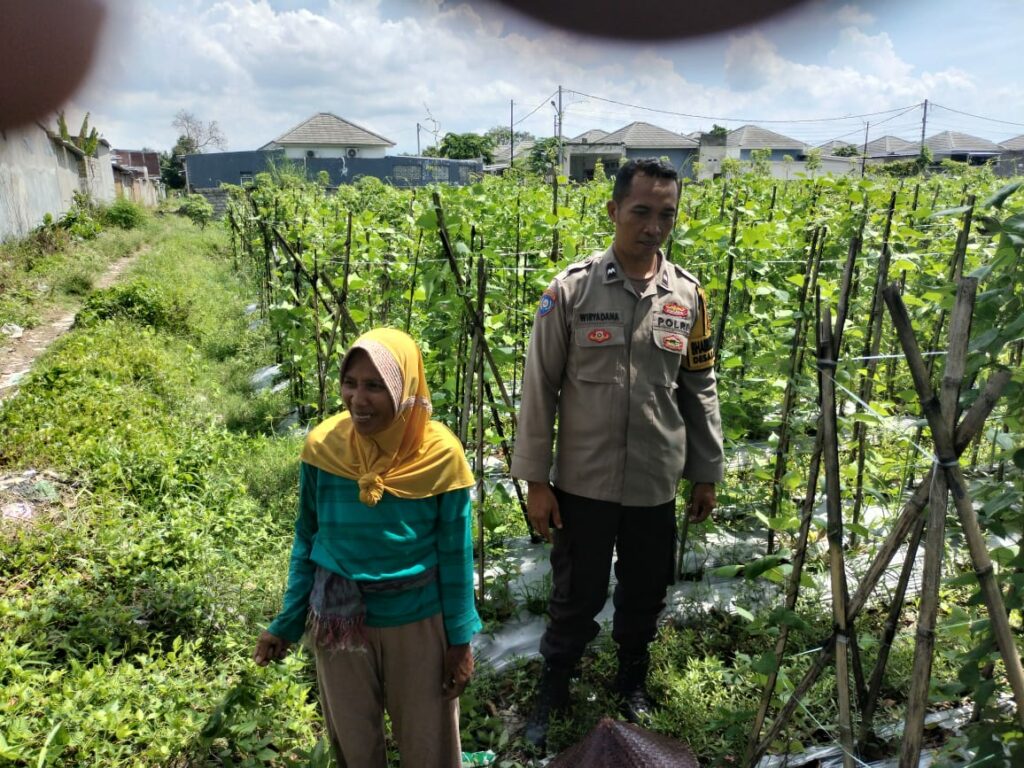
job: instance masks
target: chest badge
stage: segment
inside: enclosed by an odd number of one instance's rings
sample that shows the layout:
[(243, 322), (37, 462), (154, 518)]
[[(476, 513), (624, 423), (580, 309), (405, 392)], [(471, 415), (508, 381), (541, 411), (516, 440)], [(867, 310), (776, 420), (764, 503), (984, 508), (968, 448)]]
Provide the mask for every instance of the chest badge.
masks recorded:
[(675, 335), (667, 335), (662, 338), (662, 343), (665, 349), (675, 352), (681, 352), (684, 350), (686, 343), (685, 339)]
[(662, 308), (663, 312), (674, 317), (687, 318), (690, 313), (689, 308), (676, 303), (666, 303)]
[(600, 344), (608, 341), (612, 338), (612, 334), (606, 329), (601, 328), (590, 331), (587, 335), (587, 338), (594, 343)]

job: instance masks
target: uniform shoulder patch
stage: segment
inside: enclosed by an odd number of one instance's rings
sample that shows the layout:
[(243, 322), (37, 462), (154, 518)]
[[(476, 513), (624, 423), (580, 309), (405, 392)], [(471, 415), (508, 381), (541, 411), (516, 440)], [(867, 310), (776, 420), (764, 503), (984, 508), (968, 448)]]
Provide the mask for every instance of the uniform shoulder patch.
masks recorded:
[(581, 273), (589, 271), (600, 258), (600, 254), (595, 254), (582, 260), (573, 263), (569, 265), (556, 276), (555, 280), (565, 280), (569, 275)]
[(550, 313), (556, 306), (558, 299), (558, 292), (553, 286), (546, 289), (541, 296), (537, 312), (537, 317), (543, 317)]

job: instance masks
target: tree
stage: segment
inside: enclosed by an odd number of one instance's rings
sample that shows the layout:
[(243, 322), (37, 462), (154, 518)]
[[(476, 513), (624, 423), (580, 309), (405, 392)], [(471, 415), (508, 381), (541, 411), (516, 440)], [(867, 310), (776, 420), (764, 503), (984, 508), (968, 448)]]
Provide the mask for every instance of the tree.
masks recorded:
[(815, 172), (822, 168), (821, 150), (817, 148), (807, 150), (805, 165), (806, 169), (813, 179)]
[(718, 137), (724, 137), (728, 135), (729, 131), (728, 129), (724, 127), (717, 124), (713, 124), (712, 130), (708, 132), (710, 135)]
[(192, 139), (185, 135), (180, 135), (175, 145), (169, 153), (161, 153), (160, 157), (161, 173), (161, 179), (166, 186), (171, 189), (181, 189), (185, 187), (184, 155), (197, 153), (197, 149)]
[(750, 159), (750, 169), (753, 175), (760, 177), (767, 177), (771, 175), (770, 165), (771, 153), (771, 149), (767, 148), (757, 148), (751, 150)]
[[(491, 140), (493, 146), (509, 145), (511, 132), (508, 126), (494, 126), (485, 132), (483, 136)], [(536, 139), (533, 134), (527, 131), (520, 131), (516, 130), (514, 134), (516, 145), (526, 141), (532, 141)]]
[(554, 171), (557, 166), (559, 143), (557, 136), (536, 140), (530, 152), (528, 163), (529, 169), (533, 172), (543, 175)]
[(190, 153), (201, 153), (211, 146), (223, 150), (227, 148), (227, 141), (216, 120), (205, 123), (192, 113), (182, 109), (177, 112), (171, 126), (179, 131), (180, 136), (188, 139), (192, 148)]
[(490, 138), (473, 133), (466, 133), (458, 134), (449, 132), (445, 134), (440, 144), (437, 148), (438, 156), (453, 159), (469, 159), (482, 158), (484, 163), (493, 163), (493, 143)]
[(861, 150), (855, 145), (852, 144), (848, 144), (837, 148), (833, 152), (833, 156), (844, 157), (856, 157), (860, 155)]

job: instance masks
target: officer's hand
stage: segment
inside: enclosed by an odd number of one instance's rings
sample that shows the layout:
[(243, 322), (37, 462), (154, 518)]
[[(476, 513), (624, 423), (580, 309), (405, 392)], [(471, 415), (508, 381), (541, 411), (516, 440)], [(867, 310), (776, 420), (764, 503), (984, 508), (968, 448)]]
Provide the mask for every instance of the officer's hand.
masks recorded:
[(445, 700), (455, 699), (462, 693), (472, 676), (474, 669), (474, 661), (471, 646), (467, 643), (465, 644), (449, 646), (446, 651), (444, 663), (444, 677), (442, 685), (442, 695)]
[(528, 516), (532, 525), (536, 531), (548, 541), (552, 541), (550, 528), (552, 524), (557, 530), (563, 527), (557, 500), (550, 485), (545, 482), (529, 482), (527, 504)]
[(717, 505), (714, 483), (694, 483), (688, 508), (688, 519), (694, 523), (700, 523), (707, 519)]
[(291, 643), (264, 630), (260, 636), (253, 655), (253, 659), (258, 666), (266, 666), (270, 661), (284, 658), (287, 653)]

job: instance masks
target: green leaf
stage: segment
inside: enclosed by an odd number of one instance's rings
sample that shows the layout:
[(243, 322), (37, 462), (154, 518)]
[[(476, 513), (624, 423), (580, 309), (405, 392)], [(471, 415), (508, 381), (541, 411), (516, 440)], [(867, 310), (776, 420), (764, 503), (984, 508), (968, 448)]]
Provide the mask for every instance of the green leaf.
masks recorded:
[(981, 207), (986, 208), (992, 207), (1001, 208), (1007, 199), (1024, 184), (1024, 180), (1018, 180), (1003, 187), (981, 203)]
[(754, 617), (752, 613), (746, 609), (736, 605), (733, 606), (733, 611), (738, 615), (750, 622), (754, 622)]
[(1013, 456), (1013, 462), (1019, 469), (1024, 469), (1024, 447), (1016, 451)]
[(752, 579), (756, 578), (767, 571), (781, 564), (784, 558), (779, 555), (770, 555), (747, 564), (743, 575), (748, 579)]
[(935, 218), (949, 216), (961, 215), (971, 209), (970, 206), (959, 206), (959, 207), (944, 209), (932, 213), (931, 218)]
[(751, 667), (755, 672), (766, 675), (773, 673), (778, 668), (778, 660), (774, 652), (768, 651), (763, 654), (757, 661), (753, 663)]
[(744, 567), (742, 564), (737, 564), (733, 565), (721, 566), (711, 570), (711, 575), (723, 578), (733, 578), (739, 575), (742, 571)]

